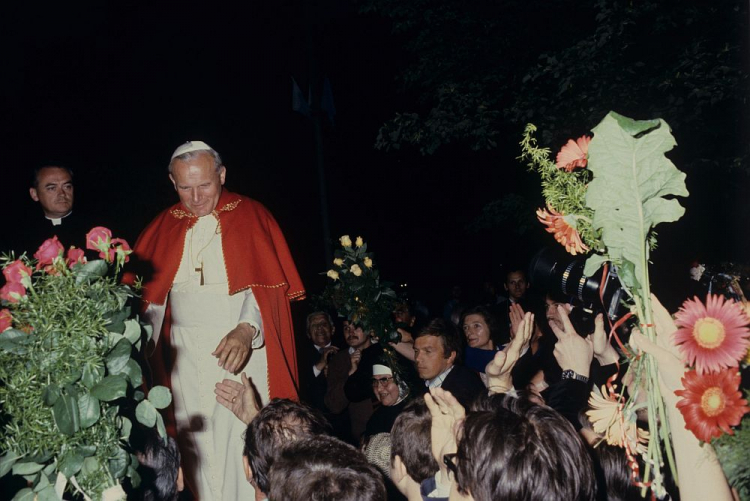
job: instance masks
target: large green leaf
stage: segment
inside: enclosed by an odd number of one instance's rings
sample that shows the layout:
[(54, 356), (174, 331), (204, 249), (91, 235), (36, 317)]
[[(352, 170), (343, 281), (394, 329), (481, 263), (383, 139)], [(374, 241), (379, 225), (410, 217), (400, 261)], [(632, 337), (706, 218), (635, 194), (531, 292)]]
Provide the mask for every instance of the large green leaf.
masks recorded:
[(91, 388), (103, 378), (105, 372), (103, 367), (96, 365), (87, 362), (84, 366), (82, 372), (82, 376), (81, 381), (87, 388)]
[(108, 271), (108, 266), (106, 262), (102, 260), (94, 260), (83, 265), (78, 271), (76, 275), (76, 284), (79, 285), (88, 280), (102, 277), (106, 275)]
[[(602, 240), (606, 246), (609, 257), (616, 262), (631, 262), (635, 267), (635, 277), (645, 277), (648, 254), (647, 237), (651, 229), (659, 223), (675, 221), (683, 215), (684, 209), (676, 200), (664, 198), (668, 196), (688, 196), (684, 173), (680, 172), (665, 155), (676, 143), (665, 121), (635, 121), (611, 111), (593, 130), (594, 136), (588, 148), (588, 167), (595, 176), (586, 191), (586, 204), (594, 210), (593, 226), (602, 231)], [(588, 276), (595, 271), (594, 264), (587, 263), (585, 272)], [(638, 287), (638, 283), (629, 283), (629, 287)]]
[(120, 479), (125, 476), (130, 462), (130, 457), (128, 453), (121, 448), (117, 448), (115, 455), (108, 460), (109, 470), (113, 477), (117, 479)]
[(54, 384), (49, 384), (51, 385), (46, 386), (42, 394), (42, 399), (45, 405), (50, 406), (54, 405), (54, 404), (60, 396), (61, 394), (60, 390), (58, 386)]
[(77, 400), (68, 395), (62, 395), (57, 400), (52, 409), (55, 422), (60, 432), (66, 435), (72, 436), (80, 428)]
[(134, 345), (140, 340), (141, 332), (141, 327), (139, 323), (136, 319), (130, 319), (125, 322), (125, 328), (123, 333), (130, 343)]
[(15, 329), (8, 329), (1, 333), (0, 334), (0, 350), (17, 355), (25, 355), (28, 351), (27, 344), (29, 344), (30, 340), (29, 334)]
[(143, 381), (142, 375), (142, 371), (140, 366), (135, 360), (131, 358), (127, 362), (125, 367), (122, 372), (130, 380), (132, 387), (138, 387), (142, 385)]
[(34, 501), (35, 497), (35, 494), (31, 488), (24, 488), (17, 492), (11, 501)]
[(4, 455), (0, 456), (0, 477), (2, 477), (8, 473), (11, 469), (14, 464), (21, 458), (21, 456), (12, 451), (7, 451)]
[(149, 427), (153, 427), (155, 425), (158, 413), (158, 412), (151, 402), (148, 400), (144, 400), (140, 402), (136, 408), (136, 417), (139, 422), (144, 425)]
[(107, 355), (106, 364), (107, 368), (111, 374), (118, 374), (122, 372), (131, 356), (132, 345), (131, 342), (126, 339), (121, 339)]
[(79, 395), (77, 402), (78, 404), (80, 423), (81, 428), (87, 428), (95, 424), (99, 420), (100, 414), (100, 405), (99, 400), (88, 393), (83, 393)]
[(60, 501), (60, 497), (57, 494), (55, 490), (53, 485), (50, 484), (45, 487), (37, 491), (37, 496), (34, 501)]
[(44, 464), (35, 463), (31, 462), (25, 462), (21, 463), (15, 463), (12, 468), (13, 475), (29, 475), (34, 474), (40, 471), (44, 468)]
[(84, 462), (84, 457), (76, 452), (69, 452), (63, 456), (59, 463), (59, 470), (66, 478), (70, 478), (79, 472)]
[(102, 401), (111, 401), (126, 396), (127, 382), (122, 375), (109, 375), (104, 378), (91, 389), (91, 395)]
[(149, 392), (148, 396), (148, 400), (152, 403), (155, 408), (159, 409), (163, 409), (167, 407), (171, 402), (172, 398), (171, 393), (169, 389), (163, 386), (154, 386)]

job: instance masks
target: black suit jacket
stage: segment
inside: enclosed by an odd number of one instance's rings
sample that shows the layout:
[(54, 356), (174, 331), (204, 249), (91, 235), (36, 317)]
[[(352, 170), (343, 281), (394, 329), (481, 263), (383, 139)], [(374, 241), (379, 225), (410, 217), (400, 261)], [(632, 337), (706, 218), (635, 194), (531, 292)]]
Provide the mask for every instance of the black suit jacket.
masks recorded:
[[(449, 392), (468, 410), (470, 405), (479, 394), (486, 391), (486, 387), (478, 375), (472, 370), (460, 365), (454, 365), (453, 368), (443, 381), (441, 388)], [(423, 385), (423, 393), (428, 393), (428, 388)]]

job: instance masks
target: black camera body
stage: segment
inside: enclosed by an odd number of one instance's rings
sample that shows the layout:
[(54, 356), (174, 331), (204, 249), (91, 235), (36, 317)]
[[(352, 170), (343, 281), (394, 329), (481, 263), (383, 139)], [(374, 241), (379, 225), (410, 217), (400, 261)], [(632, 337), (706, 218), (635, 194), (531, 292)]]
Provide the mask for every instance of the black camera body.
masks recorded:
[[(620, 283), (615, 266), (602, 266), (591, 277), (584, 274), (585, 259), (575, 257), (557, 252), (549, 248), (544, 248), (532, 259), (529, 269), (530, 282), (539, 290), (549, 294), (553, 297), (562, 296), (568, 299), (574, 307), (569, 316), (577, 332), (584, 337), (593, 332), (596, 314), (603, 313), (608, 317), (611, 326), (630, 311), (624, 302), (628, 295)], [(626, 321), (618, 330), (619, 335), (628, 337), (630, 328)]]

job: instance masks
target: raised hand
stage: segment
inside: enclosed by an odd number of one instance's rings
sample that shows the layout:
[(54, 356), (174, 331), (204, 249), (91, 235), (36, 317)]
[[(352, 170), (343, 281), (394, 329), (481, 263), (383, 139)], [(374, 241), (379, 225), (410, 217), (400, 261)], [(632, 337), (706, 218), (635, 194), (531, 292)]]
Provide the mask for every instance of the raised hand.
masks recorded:
[(245, 424), (249, 424), (258, 413), (261, 408), (256, 398), (256, 390), (244, 372), (241, 375), (242, 382), (238, 382), (230, 379), (225, 379), (215, 385), (216, 400), (222, 405), (228, 409)]
[(494, 358), (488, 364), (485, 369), (485, 374), (488, 379), (488, 389), (493, 392), (498, 393), (504, 393), (513, 388), (512, 382), (511, 371), (520, 357), (522, 350), (529, 344), (534, 328), (534, 314), (530, 313), (525, 313), (518, 325), (518, 329), (517, 333), (509, 344), (501, 351), (497, 352)]
[(568, 311), (562, 306), (558, 304), (557, 309), (563, 324), (563, 329), (558, 328), (554, 323), (550, 323), (550, 326), (558, 340), (555, 345), (553, 353), (558, 363), (563, 370), (571, 370), (585, 377), (589, 377), (590, 371), (590, 367), (594, 352), (593, 341), (590, 336), (583, 338), (576, 332), (568, 316)]

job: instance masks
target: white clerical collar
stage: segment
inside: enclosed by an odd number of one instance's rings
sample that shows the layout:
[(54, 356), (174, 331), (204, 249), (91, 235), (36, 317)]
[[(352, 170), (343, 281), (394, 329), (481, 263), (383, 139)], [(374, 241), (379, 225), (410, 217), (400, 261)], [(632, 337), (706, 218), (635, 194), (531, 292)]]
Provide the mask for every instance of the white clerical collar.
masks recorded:
[(45, 215), (45, 218), (49, 220), (52, 224), (54, 226), (58, 226), (62, 224), (62, 220), (72, 214), (72, 210), (67, 214), (59, 218), (51, 218)]

